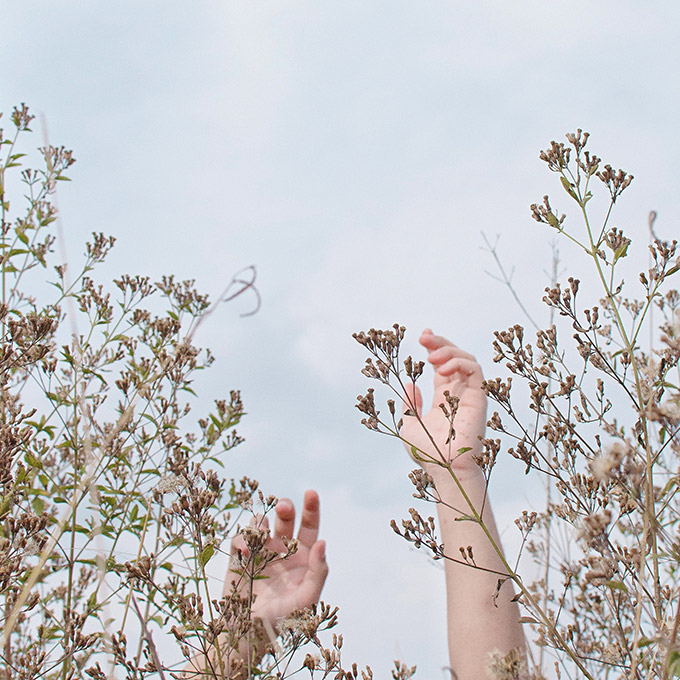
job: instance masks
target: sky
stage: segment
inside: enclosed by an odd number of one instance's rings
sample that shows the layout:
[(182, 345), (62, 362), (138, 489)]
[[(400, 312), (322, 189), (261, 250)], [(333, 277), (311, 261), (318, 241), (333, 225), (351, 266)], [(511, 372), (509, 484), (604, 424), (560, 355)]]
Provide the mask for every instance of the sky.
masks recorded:
[[(389, 519), (404, 517), (413, 503), (408, 473), (413, 466), (398, 444), (363, 430), (354, 402), (369, 385), (360, 372), (365, 357), (351, 332), (400, 323), (407, 327), (406, 349), (416, 354), (419, 330), (429, 325), (477, 355), (488, 377), (502, 370), (492, 363), (492, 332), (524, 319), (499, 281), (482, 235), (494, 241), (521, 297), (537, 319), (546, 319), (539, 303), (551, 264), (554, 234), (531, 219), (528, 206), (549, 193), (566, 213), (568, 200), (537, 156), (540, 149), (578, 127), (591, 132), (591, 149), (607, 161), (636, 175), (615, 216), (617, 226), (644, 244), (648, 211), (659, 211), (658, 232), (672, 237), (680, 204), (676, 175), (680, 4), (670, 0), (646, 4), (627, 0), (407, 1), (347, 0), (343, 3), (280, 0), (160, 1), (24, 0), (2, 8), (0, 111), (25, 101), (41, 118), (36, 140), (72, 148), (77, 161), (58, 196), (67, 251), (75, 260), (92, 230), (114, 235), (119, 239), (102, 275), (172, 273), (215, 297), (242, 267), (254, 264), (263, 306), (253, 317), (241, 318), (252, 302), (245, 297), (221, 308), (202, 327), (197, 341), (212, 348), (218, 361), (196, 384), (202, 404), (240, 388), (249, 414), (240, 429), (247, 441), (227, 461), (228, 474), (256, 476), (266, 491), (299, 501), (306, 487), (320, 491), (331, 572), (323, 598), (340, 606), (345, 655), (387, 677), (394, 657), (419, 666), (419, 678), (443, 678), (447, 661), (442, 572), (391, 532)], [(513, 519), (525, 508), (540, 505), (540, 491), (511, 460), (502, 460), (492, 491), (506, 546), (514, 545)], [(586, 277), (586, 264), (572, 247), (560, 244), (560, 269)]]

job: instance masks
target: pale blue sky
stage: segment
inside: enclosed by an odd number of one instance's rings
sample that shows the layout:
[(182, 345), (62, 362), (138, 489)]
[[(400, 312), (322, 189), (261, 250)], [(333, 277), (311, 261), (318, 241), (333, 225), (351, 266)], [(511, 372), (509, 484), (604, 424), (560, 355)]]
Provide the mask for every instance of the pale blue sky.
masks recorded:
[[(680, 5), (671, 0), (646, 4), (630, 1), (349, 1), (116, 2), (24, 0), (2, 8), (0, 107), (6, 112), (22, 100), (46, 118), (50, 142), (73, 147), (78, 162), (59, 195), (69, 252), (76, 254), (89, 231), (101, 230), (119, 237), (106, 272), (173, 273), (216, 295), (236, 270), (251, 263), (258, 267), (263, 306), (255, 318), (239, 319), (240, 302), (211, 317), (199, 338), (214, 349), (219, 361), (200, 384), (206, 402), (234, 387), (242, 390), (250, 414), (241, 429), (249, 441), (231, 458), (232, 473), (258, 476), (266, 490), (298, 499), (304, 487), (320, 489), (332, 571), (325, 596), (341, 606), (347, 656), (372, 665), (383, 678), (395, 654), (421, 667), (420, 678), (438, 678), (446, 661), (441, 574), (390, 532), (388, 519), (403, 516), (411, 501), (407, 472), (412, 466), (397, 446), (363, 432), (352, 403), (367, 382), (359, 373), (364, 357), (349, 335), (355, 330), (399, 322), (411, 329), (410, 348), (420, 328), (429, 324), (475, 352), (491, 375), (491, 332), (521, 319), (506, 293), (482, 272), (492, 266), (479, 233), (501, 234), (500, 248), (508, 265), (515, 264), (517, 286), (536, 311), (550, 259), (550, 234), (531, 220), (527, 206), (548, 192), (560, 196), (555, 182), (537, 159), (538, 150), (576, 126), (591, 131), (594, 152), (637, 176), (618, 214), (618, 224), (644, 240), (648, 209), (658, 209), (660, 233), (672, 236), (680, 207), (677, 188), (678, 36)], [(503, 525), (512, 533), (512, 514), (526, 504), (510, 492), (524, 476), (506, 460), (501, 474), (511, 482), (497, 485)], [(565, 246), (563, 260), (578, 271), (579, 261)]]

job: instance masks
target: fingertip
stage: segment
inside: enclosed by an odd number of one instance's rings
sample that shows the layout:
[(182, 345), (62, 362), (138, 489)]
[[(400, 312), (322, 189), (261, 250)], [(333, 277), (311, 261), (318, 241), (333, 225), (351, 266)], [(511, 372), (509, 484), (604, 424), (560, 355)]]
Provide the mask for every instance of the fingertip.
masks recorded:
[(308, 604), (312, 604), (318, 601), (329, 572), (329, 568), (325, 558), (326, 544), (325, 540), (315, 541), (310, 551), (310, 567), (305, 576), (300, 591), (302, 597)]
[(279, 518), (284, 519), (288, 519), (294, 515), (295, 510), (293, 502), (287, 498), (280, 498), (275, 508), (276, 513)]
[(315, 579), (320, 587), (322, 587), (329, 572), (329, 567), (326, 558), (326, 540), (318, 540), (311, 549), (310, 560), (310, 566), (312, 566), (312, 570), (316, 575)]
[(326, 540), (319, 540), (314, 544), (313, 549), (318, 560), (324, 562), (326, 561)]
[(310, 490), (305, 491), (303, 503), (305, 509), (313, 512), (318, 510), (320, 502), (318, 491)]
[(420, 344), (424, 347), (430, 352), (434, 351), (438, 349), (447, 343), (446, 339), (440, 336), (435, 335), (431, 330), (428, 334), (424, 332), (421, 336), (419, 340)]

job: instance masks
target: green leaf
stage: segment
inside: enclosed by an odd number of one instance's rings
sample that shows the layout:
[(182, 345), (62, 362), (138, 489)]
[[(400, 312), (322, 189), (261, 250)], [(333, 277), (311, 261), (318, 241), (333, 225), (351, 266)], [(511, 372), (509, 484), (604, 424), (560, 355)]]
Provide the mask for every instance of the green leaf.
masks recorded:
[(214, 543), (213, 545), (212, 543), (207, 545), (199, 555), (199, 565), (204, 568), (213, 555), (215, 551)]
[(11, 504), (11, 492), (4, 496), (4, 497), (0, 503), (0, 518), (4, 517), (10, 510)]
[(627, 588), (623, 582), (611, 580), (606, 583), (607, 586), (613, 590), (619, 590), (623, 592), (628, 592)]
[(620, 259), (626, 256), (628, 248), (630, 241), (626, 240), (618, 247), (614, 253), (614, 258), (613, 262), (616, 263)]
[(546, 218), (550, 226), (551, 226), (558, 229), (560, 228), (559, 220), (557, 218), (552, 212), (548, 212)]
[(87, 609), (91, 612), (95, 611), (98, 609), (97, 602), (97, 595), (96, 591), (92, 592), (87, 602)]
[(660, 495), (660, 498), (664, 498), (673, 487), (677, 486), (678, 482), (677, 478), (675, 476), (670, 478), (664, 487)]
[(27, 452), (25, 456), (25, 462), (32, 468), (36, 469), (43, 470), (43, 465), (41, 461), (29, 452)]
[(669, 653), (668, 660), (668, 670), (669, 674), (673, 677), (680, 677), (680, 653), (676, 650), (674, 650)]
[(181, 536), (176, 536), (164, 544), (164, 549), (167, 548), (181, 546), (185, 545), (189, 542)]
[(468, 521), (477, 522), (477, 521), (473, 516), (469, 515), (461, 515), (457, 517), (454, 517), (454, 521)]
[(568, 181), (567, 177), (561, 176), (560, 179), (563, 186), (566, 192), (575, 200), (579, 200), (574, 190), (574, 185)]

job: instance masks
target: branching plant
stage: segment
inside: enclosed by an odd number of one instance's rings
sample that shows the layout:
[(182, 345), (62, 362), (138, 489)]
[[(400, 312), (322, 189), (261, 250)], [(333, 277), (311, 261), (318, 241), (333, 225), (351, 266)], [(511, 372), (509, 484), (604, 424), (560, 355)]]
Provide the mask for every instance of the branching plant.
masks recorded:
[[(458, 510), (460, 519), (481, 525), (503, 565), (498, 587), (507, 579), (513, 582), (522, 613), (520, 621), (533, 632), (534, 643), (554, 656), (556, 676), (579, 678), (666, 679), (680, 675), (680, 585), (677, 578), (680, 561), (680, 373), (680, 295), (669, 280), (680, 268), (676, 242), (657, 238), (650, 218), (649, 266), (634, 280), (626, 282), (623, 271), (633, 251), (630, 238), (611, 223), (612, 211), (633, 177), (622, 170), (615, 170), (587, 150), (588, 133), (567, 134), (567, 144), (555, 142), (539, 156), (559, 178), (561, 186), (580, 216), (574, 224), (553, 208), (548, 196), (530, 208), (534, 218), (568, 240), (590, 263), (599, 289), (587, 293), (575, 277), (549, 287), (543, 299), (557, 322), (537, 331), (532, 341), (520, 324), (494, 334), (495, 361), (503, 364), (512, 375), (483, 382), (483, 389), (495, 408), (486, 427), (498, 435), (484, 438), (477, 459), (487, 483), (503, 448), (530, 473), (545, 475), (554, 489), (546, 508), (528, 508), (516, 521), (523, 547), (543, 566), (535, 583), (522, 578), (519, 558), (508, 560), (484, 526), (482, 508), (471, 502)], [(443, 467), (467, 497), (446, 448), (430, 436), (431, 454), (402, 437), (399, 402), (407, 415), (419, 417), (412, 395), (424, 365), (408, 357), (402, 363), (399, 354), (404, 328), (398, 327), (355, 335), (371, 354), (362, 373), (394, 391), (387, 403), (389, 417), (380, 416), (373, 390), (358, 399), (366, 427), (403, 440), (416, 460)], [(440, 545), (434, 522), (411, 508), (409, 519), (393, 527), (407, 540), (430, 551), (434, 557), (479, 569), (468, 549)], [(436, 503), (443, 502), (430, 475), (420, 469), (412, 474), (417, 496)], [(589, 204), (598, 185), (608, 197), (601, 217), (596, 221)], [(440, 406), (450, 423), (449, 443), (455, 436), (457, 402), (448, 398)], [(524, 677), (518, 663), (514, 669), (496, 677)], [(533, 678), (544, 677), (545, 670), (536, 664), (528, 670)]]
[[(296, 557), (297, 541), (289, 540), (283, 550), (272, 550), (265, 517), (277, 500), (261, 493), (254, 479), (227, 480), (220, 473), (225, 454), (242, 442), (235, 429), (245, 412), (238, 391), (215, 403), (214, 410), (191, 424), (194, 375), (212, 364), (212, 355), (193, 344), (196, 327), (213, 308), (192, 282), (166, 277), (154, 284), (147, 277), (123, 275), (108, 287), (95, 282), (94, 271), (113, 247), (115, 239), (94, 233), (80, 268), (69, 267), (54, 254), (56, 213), (52, 196), (74, 161), (70, 150), (48, 146), (39, 150), (43, 161), (38, 169), (22, 168), (21, 140), (28, 135), (33, 117), (24, 105), (11, 113), (11, 134), (0, 131), (0, 256), (2, 263), (0, 309), (0, 675), (3, 680), (146, 678), (284, 678), (302, 670), (314, 677), (368, 678), (371, 670), (343, 669), (340, 657), (341, 635), (324, 644), (319, 635), (336, 624), (336, 610), (323, 603), (295, 611), (269, 631), (253, 613), (259, 586), (276, 565)], [(209, 573), (212, 561), (229, 552), (224, 540), (239, 533), (239, 549), (233, 552), (226, 587)], [(253, 289), (254, 269), (238, 274), (217, 303)]]

